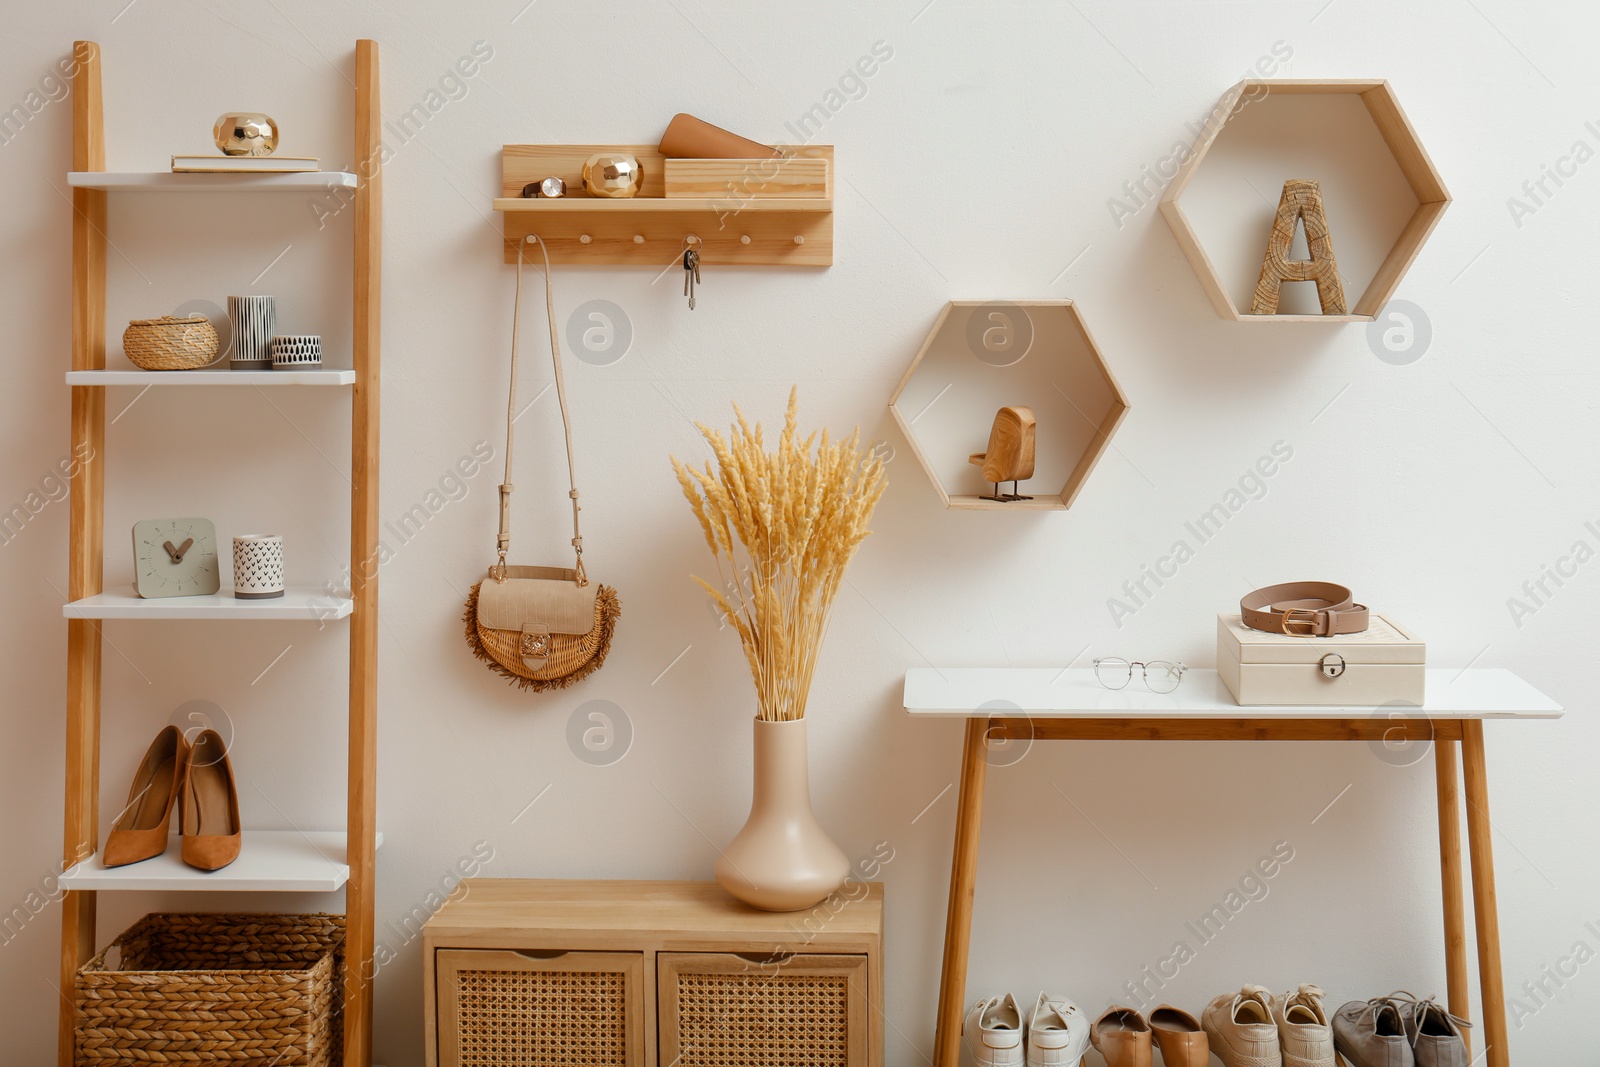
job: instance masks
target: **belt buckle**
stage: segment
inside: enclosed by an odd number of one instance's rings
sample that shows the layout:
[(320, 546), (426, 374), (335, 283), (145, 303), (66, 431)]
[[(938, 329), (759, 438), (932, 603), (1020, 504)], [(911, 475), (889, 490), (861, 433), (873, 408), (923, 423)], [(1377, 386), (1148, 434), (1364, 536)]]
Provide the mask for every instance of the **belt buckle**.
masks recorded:
[[(1288, 636), (1299, 638), (1314, 638), (1319, 636), (1316, 632), (1318, 611), (1306, 608), (1289, 608), (1282, 613), (1280, 624), (1283, 633)], [(1309, 616), (1307, 620), (1297, 621), (1293, 618), (1297, 615)], [(1294, 626), (1307, 626), (1308, 630), (1302, 631), (1292, 628)]]

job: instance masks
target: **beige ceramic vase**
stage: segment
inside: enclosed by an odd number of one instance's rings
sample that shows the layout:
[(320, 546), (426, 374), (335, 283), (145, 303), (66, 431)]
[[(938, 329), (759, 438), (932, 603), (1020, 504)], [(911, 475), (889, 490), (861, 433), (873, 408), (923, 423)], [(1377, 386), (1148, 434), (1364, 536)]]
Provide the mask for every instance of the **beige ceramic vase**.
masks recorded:
[(731, 895), (756, 908), (778, 912), (804, 910), (822, 901), (843, 884), (850, 870), (849, 860), (818, 823), (810, 805), (805, 720), (767, 721), (754, 720), (754, 780), (751, 812), (742, 830), (722, 852), (715, 866), (715, 878)]

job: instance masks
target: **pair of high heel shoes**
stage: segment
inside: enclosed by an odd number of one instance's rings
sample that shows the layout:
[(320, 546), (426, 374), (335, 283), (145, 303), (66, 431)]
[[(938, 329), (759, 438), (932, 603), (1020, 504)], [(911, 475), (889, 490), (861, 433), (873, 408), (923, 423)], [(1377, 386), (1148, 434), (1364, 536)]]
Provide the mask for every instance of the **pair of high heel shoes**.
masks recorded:
[(157, 857), (166, 851), (174, 808), (178, 813), (182, 862), (207, 872), (224, 868), (238, 857), (242, 843), (235, 781), (224, 739), (212, 729), (202, 730), (190, 744), (176, 726), (168, 725), (156, 736), (140, 765), (130, 789), (128, 803), (108, 833), (102, 856), (105, 867), (118, 867)]

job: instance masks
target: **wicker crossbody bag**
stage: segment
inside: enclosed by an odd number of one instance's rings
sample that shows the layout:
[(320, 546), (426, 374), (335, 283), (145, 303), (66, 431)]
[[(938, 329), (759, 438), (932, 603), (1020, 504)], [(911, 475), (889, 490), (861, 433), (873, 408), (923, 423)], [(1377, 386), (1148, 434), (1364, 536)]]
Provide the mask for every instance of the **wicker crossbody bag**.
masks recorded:
[(499, 488), (499, 526), (496, 561), (469, 595), (464, 616), (466, 638), (476, 656), (518, 688), (539, 690), (565, 688), (603, 666), (621, 609), (615, 589), (590, 583), (585, 571), (572, 439), (553, 300), (548, 253), (542, 241), (531, 235), (525, 243), (537, 243), (544, 254), (546, 303), (558, 401), (564, 432), (574, 530), (571, 542), (576, 558), (574, 568), (509, 565), (513, 440), (517, 395), (517, 363), (524, 244), (519, 246), (506, 438), (505, 477)]

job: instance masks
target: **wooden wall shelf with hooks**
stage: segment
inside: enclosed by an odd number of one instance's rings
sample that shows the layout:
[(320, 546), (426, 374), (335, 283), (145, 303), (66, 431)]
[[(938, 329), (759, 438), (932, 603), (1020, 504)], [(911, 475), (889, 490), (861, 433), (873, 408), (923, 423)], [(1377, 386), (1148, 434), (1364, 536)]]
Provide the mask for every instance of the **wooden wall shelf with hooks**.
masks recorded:
[[(702, 262), (708, 265), (746, 265), (831, 266), (833, 259), (833, 146), (778, 146), (787, 154), (828, 160), (827, 195), (819, 198), (773, 198), (742, 195), (737, 187), (721, 198), (665, 198), (664, 159), (654, 145), (504, 145), (502, 159), (502, 191), (492, 206), (503, 214), (504, 262), (516, 263), (518, 245), (532, 232), (546, 241), (552, 262), (573, 265), (614, 265), (665, 266), (681, 253), (686, 235), (700, 237)], [(624, 151), (637, 157), (643, 166), (645, 181), (638, 197), (618, 199), (585, 196), (581, 174), (584, 161), (599, 151)], [(565, 180), (569, 195), (556, 199), (523, 199), (523, 186), (553, 176)]]

